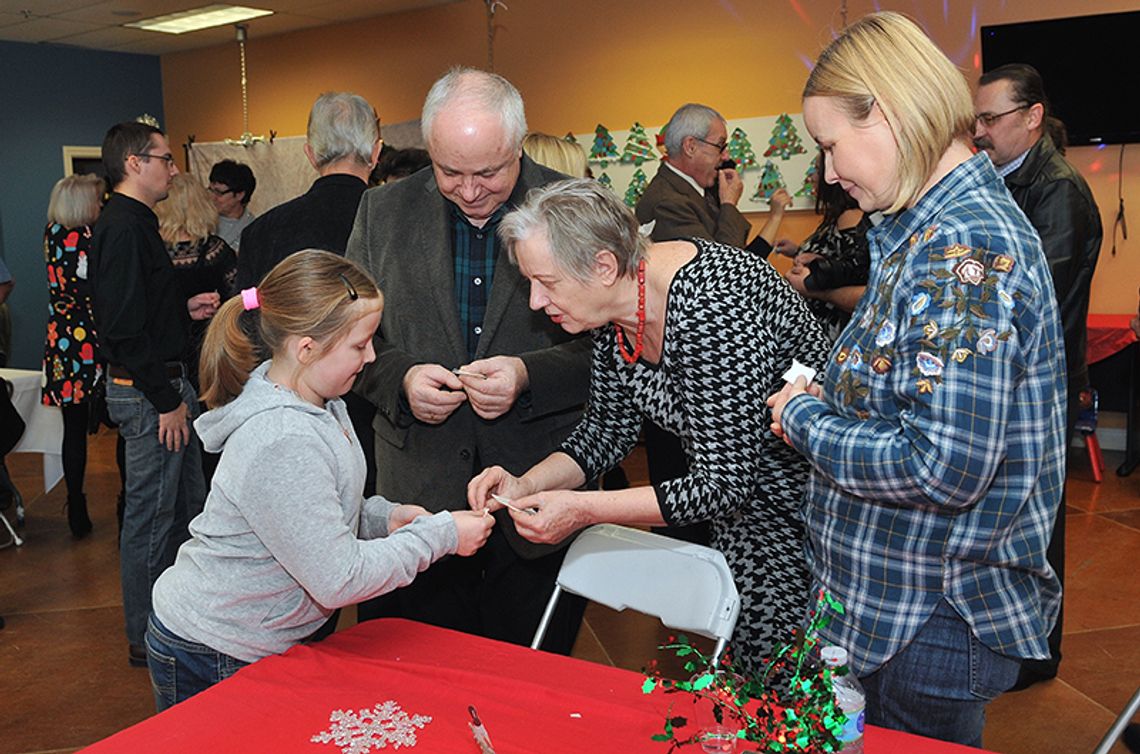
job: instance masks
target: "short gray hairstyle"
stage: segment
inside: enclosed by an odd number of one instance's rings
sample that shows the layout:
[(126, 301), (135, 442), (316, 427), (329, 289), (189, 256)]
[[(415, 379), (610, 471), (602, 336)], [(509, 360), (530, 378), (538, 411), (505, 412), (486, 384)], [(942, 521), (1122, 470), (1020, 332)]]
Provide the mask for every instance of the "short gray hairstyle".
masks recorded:
[(364, 167), (371, 167), (373, 149), (380, 136), (379, 129), (379, 120), (375, 110), (364, 98), (349, 92), (326, 92), (319, 96), (312, 107), (307, 126), (307, 141), (313, 152), (318, 168), (349, 157)]
[(650, 244), (648, 238), (642, 235), (635, 215), (612, 191), (593, 179), (564, 180), (531, 190), (522, 205), (506, 215), (500, 223), (498, 232), (512, 262), (517, 263), (515, 245), (539, 232), (545, 237), (557, 267), (579, 282), (588, 283), (592, 279), (596, 252), (610, 250), (617, 259), (620, 275), (633, 277)]
[(691, 136), (698, 139), (704, 139), (708, 134), (713, 122), (717, 120), (724, 122), (724, 118), (715, 110), (707, 106), (694, 103), (688, 103), (679, 108), (673, 115), (664, 128), (664, 144), (669, 155), (681, 155), (683, 139)]
[(522, 97), (518, 91), (508, 80), (496, 74), (468, 67), (453, 67), (433, 84), (425, 100), (421, 117), (421, 126), (424, 143), (431, 149), (431, 133), (435, 118), (441, 111), (457, 102), (465, 100), (475, 104), (482, 110), (499, 114), (512, 150), (520, 149), (527, 130), (527, 125)]
[(99, 215), (104, 185), (102, 178), (93, 174), (76, 174), (62, 178), (56, 182), (51, 192), (47, 215), (49, 223), (57, 223), (66, 228), (75, 228), (93, 224)]

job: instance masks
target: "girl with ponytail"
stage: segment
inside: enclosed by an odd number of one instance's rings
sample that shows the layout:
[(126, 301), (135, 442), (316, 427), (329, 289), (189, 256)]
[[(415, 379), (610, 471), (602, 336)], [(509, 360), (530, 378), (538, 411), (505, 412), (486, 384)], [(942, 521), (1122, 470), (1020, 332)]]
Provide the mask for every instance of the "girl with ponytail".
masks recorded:
[(472, 511), (429, 513), (420, 506), (396, 504), (378, 496), (362, 499), (366, 463), (340, 396), (348, 392), (364, 365), (375, 360), (372, 341), (382, 313), (383, 297), (362, 268), (332, 253), (308, 250), (286, 257), (257, 288), (246, 289), (220, 307), (203, 341), (200, 371), (202, 398), (211, 409), (194, 424), (207, 450), (222, 453), (203, 512), (190, 523), (191, 539), (182, 546), (174, 564), (156, 581), (146, 639), (148, 662), (159, 712), (221, 680), (244, 665), (285, 650), (317, 632), (335, 610), (404, 586), (433, 562), (447, 554), (471, 555), (485, 542), (495, 519)]

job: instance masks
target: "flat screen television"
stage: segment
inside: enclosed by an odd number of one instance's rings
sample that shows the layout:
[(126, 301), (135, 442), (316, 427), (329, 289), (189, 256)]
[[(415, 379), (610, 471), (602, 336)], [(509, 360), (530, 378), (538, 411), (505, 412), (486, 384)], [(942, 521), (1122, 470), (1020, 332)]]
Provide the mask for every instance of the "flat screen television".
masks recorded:
[(1125, 12), (986, 26), (981, 27), (982, 62), (984, 72), (1008, 63), (1028, 63), (1041, 73), (1054, 115), (1064, 121), (1071, 145), (1140, 143), (1140, 11)]

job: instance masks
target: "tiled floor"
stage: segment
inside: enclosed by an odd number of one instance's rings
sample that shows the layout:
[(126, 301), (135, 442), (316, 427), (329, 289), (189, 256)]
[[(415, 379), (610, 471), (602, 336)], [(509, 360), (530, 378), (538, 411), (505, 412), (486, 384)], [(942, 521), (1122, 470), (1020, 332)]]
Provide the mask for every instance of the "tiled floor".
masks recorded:
[[(93, 440), (87, 486), (96, 531), (79, 543), (71, 540), (61, 508), (64, 498), (62, 486), (43, 496), (37, 456), (10, 456), (9, 467), (29, 501), (24, 547), (0, 550), (0, 612), (9, 624), (0, 634), (0, 753), (70, 752), (148, 716), (153, 710), (146, 670), (128, 668), (123, 634), (115, 536), (114, 503), (118, 488), (113, 434), (106, 433)], [(1006, 694), (991, 706), (985, 741), (988, 749), (1006, 754), (1084, 754), (1091, 751), (1140, 681), (1140, 473), (1122, 480), (1112, 473), (1121, 455), (1108, 453), (1109, 470), (1102, 485), (1093, 484), (1083, 454), (1075, 452), (1069, 482), (1068, 585), (1065, 656), (1059, 679), (1018, 693)], [(655, 646), (667, 632), (651, 619), (590, 606), (574, 655), (637, 670), (656, 655)], [(639, 452), (625, 464), (634, 484), (645, 479), (644, 461)]]

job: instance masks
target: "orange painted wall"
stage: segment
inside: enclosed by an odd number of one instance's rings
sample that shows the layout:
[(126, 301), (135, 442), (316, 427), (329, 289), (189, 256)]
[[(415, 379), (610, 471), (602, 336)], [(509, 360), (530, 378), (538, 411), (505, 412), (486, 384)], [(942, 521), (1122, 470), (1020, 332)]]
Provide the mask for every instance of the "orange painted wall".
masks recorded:
[[(511, 0), (497, 18), (495, 69), (513, 81), (524, 94), (531, 129), (558, 133), (591, 131), (598, 121), (621, 130), (637, 119), (650, 126), (664, 123), (677, 105), (690, 100), (711, 104), (729, 118), (797, 111), (808, 64), (841, 24), (838, 0), (626, 0), (616, 3), (603, 0)], [(309, 106), (320, 91), (339, 89), (357, 91), (375, 105), (384, 123), (418, 118), (423, 97), (433, 80), (451, 64), (487, 66), (485, 6), (483, 0), (463, 0), (449, 5), (259, 39), (256, 20), (251, 22), (247, 50), (251, 132), (303, 135)], [(166, 123), (173, 143), (183, 143), (189, 133), (202, 142), (237, 136), (242, 130), (238, 50), (232, 45), (162, 56)], [(1136, 9), (1134, 0), (1091, 0), (1076, 10), (1070, 0), (1012, 0), (945, 3), (941, 0), (884, 1), (879, 5), (915, 16), (972, 82), (979, 74), (978, 26), (988, 24)], [(1092, 310), (1104, 312), (1135, 311), (1140, 280), (1140, 239), (1117, 244), (1117, 257), (1109, 256), (1107, 242), (1093, 285)], [(1109, 233), (1116, 210), (1119, 147), (1071, 149), (1070, 158), (1089, 179)], [(1140, 229), (1140, 160), (1133, 145), (1125, 151), (1124, 190), (1132, 226)], [(817, 223), (810, 213), (791, 213), (782, 230), (791, 238), (802, 239)], [(850, 21), (873, 9), (870, 0), (847, 0)]]

